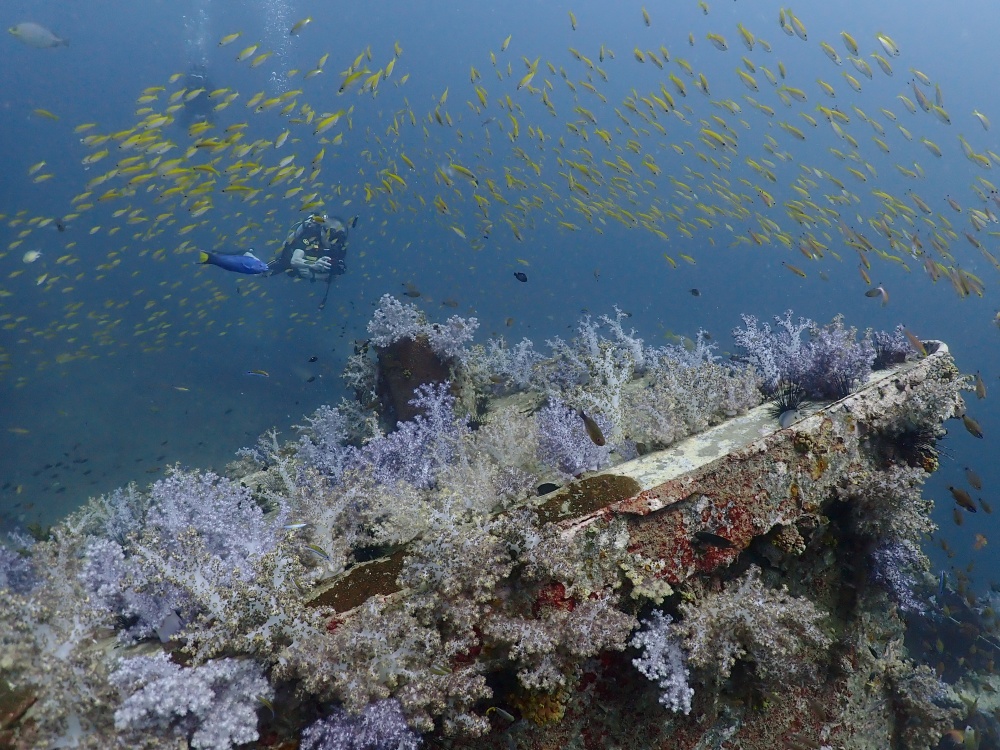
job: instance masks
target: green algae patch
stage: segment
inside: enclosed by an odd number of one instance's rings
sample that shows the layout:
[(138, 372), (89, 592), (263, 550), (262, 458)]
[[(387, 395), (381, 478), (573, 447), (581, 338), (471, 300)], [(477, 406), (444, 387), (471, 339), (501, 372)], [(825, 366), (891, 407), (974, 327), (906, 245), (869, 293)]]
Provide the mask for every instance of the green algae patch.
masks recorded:
[(373, 596), (380, 595), (384, 596), (397, 592), (400, 588), (396, 581), (403, 568), (403, 562), (408, 550), (404, 548), (397, 551), (390, 556), (358, 565), (333, 582), (309, 601), (309, 606), (318, 607), (330, 607), (339, 612), (347, 612), (360, 605)]
[(553, 521), (561, 518), (581, 516), (589, 514), (607, 506), (633, 497), (643, 491), (640, 485), (634, 478), (613, 474), (603, 474), (590, 477), (574, 482), (562, 491), (556, 493), (548, 500), (536, 508), (541, 522)]

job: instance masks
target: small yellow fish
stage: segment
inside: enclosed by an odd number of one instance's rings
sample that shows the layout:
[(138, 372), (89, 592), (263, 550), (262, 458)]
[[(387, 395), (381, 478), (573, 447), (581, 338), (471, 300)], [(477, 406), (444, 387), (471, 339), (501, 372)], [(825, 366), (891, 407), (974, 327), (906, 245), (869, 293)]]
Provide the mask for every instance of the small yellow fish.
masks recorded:
[(32, 110), (33, 113), (37, 115), (54, 121), (58, 121), (59, 117), (53, 113), (47, 110), (38, 108)]
[(242, 62), (249, 58), (255, 54), (258, 48), (258, 44), (253, 44), (246, 48), (240, 52), (236, 59), (237, 62)]
[(247, 372), (247, 374), (268, 378), (270, 373), (262, 369), (252, 369)]
[(647, 10), (643, 6), (642, 11), (642, 15), (644, 23), (647, 27), (651, 26), (651, 19), (649, 14)]
[(881, 44), (883, 48), (890, 56), (897, 57), (900, 55), (900, 50), (892, 39), (887, 35), (883, 33), (878, 33), (876, 36), (877, 41)]
[(512, 39), (512, 35), (508, 35), (503, 42), (500, 49), (501, 52), (506, 51)]
[(271, 56), (272, 56), (273, 52), (269, 51), (256, 56), (252, 61), (250, 67), (255, 68), (259, 66)]
[(236, 33), (229, 34), (221, 38), (217, 45), (221, 47), (229, 45), (241, 36), (243, 32), (234, 32)]
[(308, 25), (313, 22), (312, 16), (308, 16), (295, 23), (291, 28), (289, 32), (290, 36), (295, 36), (300, 32)]
[(846, 31), (840, 33), (848, 52), (852, 55), (856, 57), (858, 54), (859, 49), (856, 40)]
[(807, 274), (801, 269), (786, 262), (782, 262), (783, 266), (796, 275), (802, 278), (806, 278)]
[(571, 25), (572, 30), (576, 31), (577, 27), (577, 21), (575, 16), (573, 12), (569, 10), (569, 17)]

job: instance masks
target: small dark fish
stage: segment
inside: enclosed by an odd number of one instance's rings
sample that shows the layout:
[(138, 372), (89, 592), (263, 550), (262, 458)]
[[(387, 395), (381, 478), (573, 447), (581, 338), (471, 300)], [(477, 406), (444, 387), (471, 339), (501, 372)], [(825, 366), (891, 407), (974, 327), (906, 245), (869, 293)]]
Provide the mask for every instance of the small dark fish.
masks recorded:
[(978, 399), (985, 399), (987, 394), (986, 387), (979, 371), (977, 371), (975, 378), (975, 392)]
[(505, 323), (506, 327), (511, 327), (514, 323), (514, 319), (513, 317), (510, 317), (506, 318)]
[(316, 355), (309, 357), (308, 362), (313, 363), (318, 361), (318, 356), (314, 356)]
[(978, 438), (982, 439), (985, 435), (977, 421), (967, 415), (963, 415), (962, 418), (964, 425), (969, 433)]
[(507, 711), (502, 708), (495, 706), (491, 706), (485, 711), (488, 716), (492, 710), (494, 712), (499, 716), (512, 723), (516, 721), (516, 717)]
[(405, 282), (403, 285), (405, 288), (404, 294), (409, 297), (414, 298), (420, 297), (421, 293), (417, 287), (411, 282)]
[(722, 549), (731, 549), (735, 548), (735, 544), (730, 540), (724, 537), (705, 531), (697, 531), (693, 535), (698, 542)]
[(311, 376), (304, 382), (310, 383), (315, 381), (316, 380), (316, 376)]
[(700, 290), (696, 288), (693, 288), (689, 290), (690, 294), (695, 297), (699, 297), (702, 295), (701, 294)]
[(459, 306), (459, 302), (451, 298), (447, 298), (449, 299), (442, 300), (441, 305), (451, 308), (456, 308)]
[(977, 513), (977, 508), (968, 492), (963, 489), (952, 486), (949, 486), (948, 489), (957, 504), (971, 513)]
[(352, 219), (350, 226), (352, 229), (356, 227), (359, 219), (359, 215), (355, 215)]
[(965, 467), (964, 469), (966, 477), (970, 485), (977, 490), (981, 490), (983, 485), (982, 480), (976, 472), (969, 467)]
[(581, 409), (579, 414), (583, 421), (588, 435), (592, 442), (598, 446), (606, 446), (606, 440), (601, 429), (594, 419), (589, 416)]
[(545, 482), (547, 483), (540, 484), (537, 489), (537, 495), (540, 497), (551, 493), (561, 488), (556, 484), (549, 482)]
[(514, 277), (519, 281), (523, 283), (527, 282), (528, 278), (526, 274), (520, 271), (514, 272)]
[(884, 308), (888, 303), (889, 297), (884, 287), (880, 285), (865, 292), (865, 296), (869, 298), (874, 298), (878, 297), (881, 298), (881, 303)]
[(60, 232), (65, 232), (66, 228), (66, 225), (61, 222), (57, 221), (55, 225), (56, 225), (57, 230)]

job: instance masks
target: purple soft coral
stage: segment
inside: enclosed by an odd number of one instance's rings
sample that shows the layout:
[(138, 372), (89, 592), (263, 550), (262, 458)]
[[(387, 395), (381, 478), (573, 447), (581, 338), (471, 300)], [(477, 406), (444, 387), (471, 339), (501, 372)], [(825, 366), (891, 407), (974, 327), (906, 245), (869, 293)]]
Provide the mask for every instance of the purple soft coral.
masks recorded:
[(304, 433), (298, 442), (297, 455), (304, 466), (315, 470), (327, 477), (334, 483), (338, 482), (354, 456), (355, 448), (346, 445), (347, 419), (338, 409), (323, 404), (316, 411), (312, 417), (308, 417), (309, 426), (301, 428)]
[(353, 716), (343, 709), (337, 708), (327, 717), (314, 722), (302, 733), (301, 750), (416, 750), (420, 743), (418, 736), (409, 729), (398, 702), (392, 699), (386, 699), (369, 704), (360, 715)]
[(800, 384), (809, 396), (822, 399), (833, 399), (845, 397), (852, 389), (865, 382), (872, 369), (876, 351), (868, 339), (858, 341), (856, 328), (844, 329), (842, 316), (838, 315), (829, 325), (822, 327), (815, 326), (810, 330), (809, 353), (809, 366)]
[(147, 736), (162, 735), (166, 739), (188, 739), (192, 748), (209, 748), (223, 750), (259, 739), (256, 712), (262, 700), (272, 699), (273, 692), (260, 667), (252, 661), (228, 658), (212, 661), (196, 667), (182, 667), (171, 661), (165, 653), (123, 659), (109, 680), (123, 698), (114, 715), (116, 729), (123, 734), (123, 739), (137, 740)]
[(454, 458), (458, 442), (466, 427), (454, 414), (454, 399), (450, 392), (450, 382), (438, 384), (426, 384), (417, 388), (417, 397), (409, 402), (422, 409), (423, 413), (410, 421), (399, 424), (396, 431), (370, 442), (355, 455), (357, 463), (371, 468), (377, 481), (384, 484), (392, 484), (402, 479), (420, 488), (432, 487), (439, 471)]
[(915, 574), (922, 566), (922, 556), (918, 549), (907, 540), (881, 542), (869, 555), (873, 579), (887, 590), (903, 612), (912, 613), (922, 613), (926, 611), (926, 605), (915, 592), (918, 584)]
[[(567, 476), (576, 476), (586, 471), (596, 471), (609, 464), (611, 447), (596, 445), (588, 434), (584, 421), (579, 414), (559, 401), (552, 401), (537, 413), (536, 418), (538, 427), (539, 441), (538, 457), (543, 463)], [(610, 429), (610, 423), (598, 414), (593, 417), (602, 430)]]
[[(859, 384), (864, 382), (871, 370), (876, 351), (868, 337), (858, 342), (855, 328), (844, 328), (842, 316), (837, 315), (829, 325), (821, 327), (807, 319), (801, 318), (794, 324), (790, 309), (783, 318), (775, 317), (775, 330), (766, 324), (759, 328), (756, 317), (749, 315), (742, 315), (747, 329), (734, 329), (733, 334), (737, 344), (744, 350), (744, 358), (758, 370), (763, 380), (763, 389), (770, 394), (776, 393), (781, 383), (791, 383), (802, 389), (807, 397), (819, 399), (834, 399), (843, 397)], [(808, 330), (810, 338), (803, 340), (801, 334)]]

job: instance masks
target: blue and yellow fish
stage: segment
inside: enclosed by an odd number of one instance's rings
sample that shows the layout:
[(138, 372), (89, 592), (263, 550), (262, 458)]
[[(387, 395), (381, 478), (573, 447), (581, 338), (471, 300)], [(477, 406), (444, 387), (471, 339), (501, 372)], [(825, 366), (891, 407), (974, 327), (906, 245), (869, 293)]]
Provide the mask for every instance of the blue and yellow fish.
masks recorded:
[(243, 254), (223, 254), (201, 251), (199, 255), (199, 263), (215, 265), (228, 271), (252, 275), (264, 273), (269, 270), (267, 264), (259, 259), (250, 251)]

